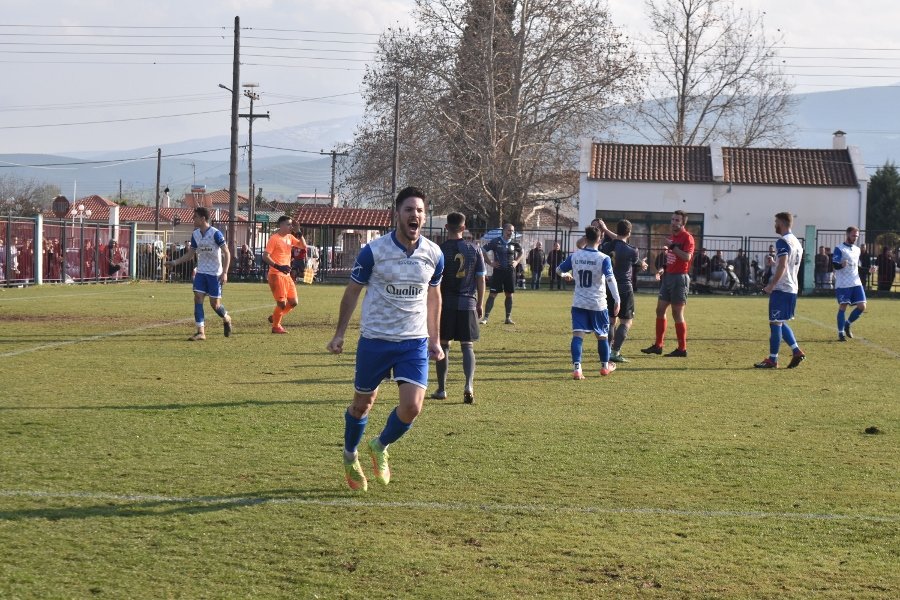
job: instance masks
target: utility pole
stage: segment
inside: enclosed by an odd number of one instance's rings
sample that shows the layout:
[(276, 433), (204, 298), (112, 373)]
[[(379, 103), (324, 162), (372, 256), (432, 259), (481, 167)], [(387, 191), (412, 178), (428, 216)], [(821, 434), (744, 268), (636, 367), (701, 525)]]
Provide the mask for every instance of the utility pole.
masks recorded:
[(242, 87), (247, 88), (243, 94), (250, 99), (250, 110), (249, 114), (240, 114), (239, 117), (248, 119), (249, 125), (248, 148), (248, 178), (249, 182), (248, 235), (253, 235), (250, 241), (252, 249), (255, 249), (255, 243), (256, 239), (255, 230), (255, 201), (252, 166), (253, 140), (252, 136), (253, 126), (253, 121), (258, 118), (270, 119), (268, 111), (264, 114), (254, 114), (253, 109), (254, 101), (259, 99), (259, 95), (252, 90), (260, 85), (257, 83), (245, 83)]
[(338, 152), (335, 150), (328, 152), (320, 151), (321, 155), (332, 155), (331, 177), (330, 198), (332, 207), (336, 207), (336, 192), (335, 188), (336, 182), (336, 158), (339, 156), (344, 157), (350, 154), (347, 152)]
[(231, 118), (229, 189), (229, 204), (230, 218), (228, 226), (228, 237), (227, 241), (234, 265), (236, 264), (235, 227), (235, 222), (237, 210), (237, 174), (238, 152), (238, 123), (239, 101), (240, 67), (240, 18), (236, 15), (234, 23), (233, 77), (231, 91), (232, 95)]
[(157, 156), (157, 166), (156, 187), (156, 191), (155, 195), (156, 199), (155, 208), (154, 232), (159, 231), (160, 196), (161, 161), (161, 149), (158, 147)]
[[(399, 166), (399, 128), (400, 106), (400, 93), (399, 80), (395, 80), (395, 95), (394, 118), (393, 145), (392, 177), (391, 184), (391, 203), (395, 199), (397, 194)], [(394, 222), (394, 217), (395, 211), (391, 211), (392, 226), (397, 226)]]

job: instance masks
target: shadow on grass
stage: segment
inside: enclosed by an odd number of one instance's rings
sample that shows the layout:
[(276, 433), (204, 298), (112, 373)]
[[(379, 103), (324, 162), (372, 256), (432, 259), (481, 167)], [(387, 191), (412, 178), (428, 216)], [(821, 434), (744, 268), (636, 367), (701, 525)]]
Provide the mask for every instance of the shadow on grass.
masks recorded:
[[(273, 503), (290, 502), (294, 504), (302, 504), (304, 499), (318, 503), (325, 501), (334, 500), (336, 504), (347, 499), (350, 492), (343, 492), (336, 490), (308, 490), (284, 489), (211, 497), (175, 498), (155, 498), (151, 496), (111, 496), (101, 499), (102, 503), (89, 506), (37, 508), (5, 510), (0, 510), (0, 521), (9, 521), (33, 519), (44, 519), (52, 521), (78, 519), (121, 517), (152, 517), (184, 514), (188, 515), (208, 513)], [(34, 498), (47, 499), (56, 499), (51, 495), (35, 495)], [(96, 496), (84, 495), (85, 500), (99, 500)]]

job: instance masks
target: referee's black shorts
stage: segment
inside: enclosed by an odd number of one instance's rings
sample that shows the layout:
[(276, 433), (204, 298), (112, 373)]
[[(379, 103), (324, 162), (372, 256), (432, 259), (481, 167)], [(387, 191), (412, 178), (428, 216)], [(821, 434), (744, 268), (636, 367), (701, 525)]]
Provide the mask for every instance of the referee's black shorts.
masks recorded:
[(492, 293), (498, 293), (500, 292), (515, 293), (515, 273), (513, 268), (495, 268), (491, 278), (489, 291)]

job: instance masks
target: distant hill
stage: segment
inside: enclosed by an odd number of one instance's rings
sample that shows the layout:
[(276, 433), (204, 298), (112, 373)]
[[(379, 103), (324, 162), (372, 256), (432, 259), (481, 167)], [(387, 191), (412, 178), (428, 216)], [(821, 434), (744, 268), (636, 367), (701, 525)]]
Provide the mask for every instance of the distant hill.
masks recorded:
[[(839, 129), (847, 132), (847, 143), (860, 147), (865, 161), (871, 171), (889, 161), (900, 161), (900, 87), (873, 87), (797, 95), (795, 146), (807, 148), (830, 148), (832, 141), (832, 133)], [(330, 189), (331, 157), (317, 155), (318, 150), (330, 150), (338, 144), (351, 142), (359, 117), (345, 117), (273, 130), (254, 132), (254, 180), (268, 198), (290, 199), (301, 193), (326, 192)], [(107, 153), (68, 152), (58, 155), (14, 154), (0, 155), (0, 174), (18, 176), (58, 185), (66, 196), (71, 196), (76, 180), (78, 196), (97, 194), (112, 198), (118, 197), (120, 179), (124, 197), (132, 201), (152, 202), (156, 176), (155, 148), (137, 148), (132, 150)], [(212, 190), (228, 187), (229, 153), (229, 137), (223, 136), (174, 142), (163, 147), (164, 156), (218, 149), (222, 150), (163, 159), (162, 187), (170, 187), (173, 199), (187, 191), (194, 180)], [(112, 164), (58, 165), (83, 160), (118, 160), (146, 156), (152, 157), (145, 160)], [(246, 154), (242, 149), (239, 166), (239, 190), (248, 193)], [(241, 145), (246, 143), (246, 130), (242, 129)], [(47, 165), (42, 167), (18, 167), (14, 165)], [(621, 141), (638, 142), (634, 138)]]

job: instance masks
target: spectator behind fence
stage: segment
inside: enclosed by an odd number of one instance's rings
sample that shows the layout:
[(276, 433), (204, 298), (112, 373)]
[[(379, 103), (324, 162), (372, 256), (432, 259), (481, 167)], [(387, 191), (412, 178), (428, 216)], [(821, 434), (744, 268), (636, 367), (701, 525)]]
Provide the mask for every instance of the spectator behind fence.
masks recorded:
[(834, 265), (831, 260), (832, 248), (826, 247), (825, 251), (829, 259), (827, 263), (827, 270), (826, 287), (830, 289), (834, 289)]
[(108, 265), (108, 277), (118, 279), (121, 268), (121, 258), (116, 239), (111, 239), (108, 244), (106, 250)]
[(695, 257), (692, 268), (694, 277), (696, 278), (701, 277), (708, 279), (709, 278), (711, 262), (709, 256), (707, 256), (705, 248), (701, 248), (698, 255)]
[(873, 267), (874, 262), (871, 256), (868, 252), (868, 248), (865, 244), (861, 246), (861, 251), (859, 259), (859, 270), (858, 268), (859, 275), (865, 289), (869, 288), (871, 268)]
[(741, 285), (746, 287), (750, 281), (750, 274), (751, 274), (749, 257), (745, 255), (743, 249), (741, 248), (737, 250), (737, 254), (734, 260), (735, 271)]
[(0, 236), (0, 281), (5, 281), (6, 277), (6, 249), (4, 239)]
[(878, 257), (876, 261), (877, 273), (877, 279), (878, 291), (891, 291), (896, 272), (896, 263), (889, 247), (884, 246), (882, 252)]
[(241, 247), (238, 260), (239, 275), (245, 280), (251, 273), (254, 262), (254, 255), (248, 244), (243, 244)]
[(815, 288), (828, 288), (829, 277), (828, 266), (830, 262), (830, 257), (824, 246), (820, 246), (814, 260)]
[(546, 261), (549, 267), (550, 283), (550, 288), (552, 291), (555, 282), (557, 291), (558, 290), (562, 289), (562, 279), (556, 272), (556, 267), (564, 261), (567, 255), (561, 250), (561, 246), (559, 242), (555, 242), (553, 250), (548, 253)]
[(545, 256), (543, 251), (541, 242), (537, 241), (534, 247), (529, 252), (527, 258), (527, 263), (531, 271), (531, 289), (536, 290), (540, 288), (542, 273), (545, 262)]
[(710, 262), (710, 279), (717, 282), (722, 287), (726, 287), (728, 280), (727, 267), (727, 263), (723, 255), (722, 250), (716, 250), (716, 254), (712, 258)]

